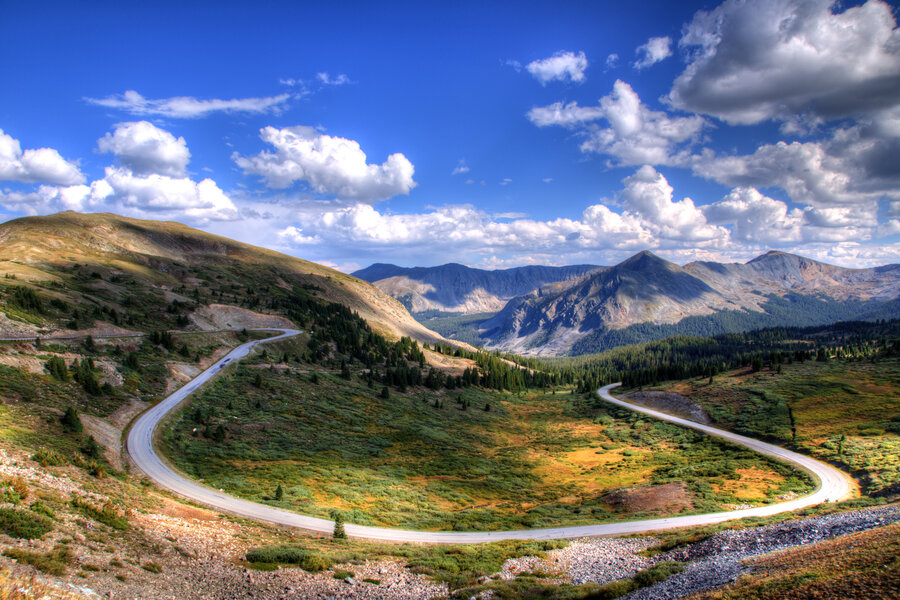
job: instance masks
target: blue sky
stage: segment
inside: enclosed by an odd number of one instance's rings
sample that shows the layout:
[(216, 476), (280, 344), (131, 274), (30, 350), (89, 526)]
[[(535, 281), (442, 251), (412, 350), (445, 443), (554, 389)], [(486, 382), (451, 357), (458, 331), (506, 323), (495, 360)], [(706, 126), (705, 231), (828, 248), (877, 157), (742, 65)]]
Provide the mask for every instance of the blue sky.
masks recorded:
[(0, 219), (70, 209), (176, 221), (348, 270), (379, 261), (419, 266), (455, 262), (490, 268), (530, 264), (613, 263), (647, 247), (677, 262), (703, 259), (743, 261), (775, 247), (851, 267), (900, 262), (900, 41), (896, 6), (879, 0), (838, 4), (815, 0), (757, 0), (741, 2), (454, 3), (445, 7), (423, 3), (102, 3), (0, 2), (0, 131)]

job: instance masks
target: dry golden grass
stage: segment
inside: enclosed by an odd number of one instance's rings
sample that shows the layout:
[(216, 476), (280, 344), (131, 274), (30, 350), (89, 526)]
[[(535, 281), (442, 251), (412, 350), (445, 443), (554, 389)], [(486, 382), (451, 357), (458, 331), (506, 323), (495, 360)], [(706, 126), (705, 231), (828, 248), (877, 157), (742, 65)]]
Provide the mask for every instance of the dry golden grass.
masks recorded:
[(754, 559), (749, 563), (755, 572), (726, 587), (690, 596), (691, 600), (831, 600), (869, 599), (874, 600), (895, 600), (900, 598), (900, 524), (893, 524), (884, 527), (842, 536), (807, 546), (801, 546)]

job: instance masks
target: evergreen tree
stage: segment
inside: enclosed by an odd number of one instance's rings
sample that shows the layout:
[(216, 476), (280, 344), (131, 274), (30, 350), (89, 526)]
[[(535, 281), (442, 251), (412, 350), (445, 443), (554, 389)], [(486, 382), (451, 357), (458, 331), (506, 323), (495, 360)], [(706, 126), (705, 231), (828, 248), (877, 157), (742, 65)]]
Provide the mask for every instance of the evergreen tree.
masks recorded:
[(279, 502), (281, 502), (283, 499), (284, 494), (283, 489), (281, 484), (279, 484), (276, 489), (275, 494), (275, 500)]
[(102, 448), (96, 441), (93, 436), (89, 436), (86, 441), (84, 446), (81, 447), (81, 451), (88, 457), (93, 459), (97, 459), (101, 458), (102, 454)]
[(334, 522), (333, 539), (347, 539), (347, 535), (345, 531), (343, 518), (341, 514), (336, 511), (332, 513), (332, 515)]
[(60, 420), (65, 430), (74, 433), (78, 433), (83, 430), (83, 426), (73, 406), (69, 406), (63, 415)]

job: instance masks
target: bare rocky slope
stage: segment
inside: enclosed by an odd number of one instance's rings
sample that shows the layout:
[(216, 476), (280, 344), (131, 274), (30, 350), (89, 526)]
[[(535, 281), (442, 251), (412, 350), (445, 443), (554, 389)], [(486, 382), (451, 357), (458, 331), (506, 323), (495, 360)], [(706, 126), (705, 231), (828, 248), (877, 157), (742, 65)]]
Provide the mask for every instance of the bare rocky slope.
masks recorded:
[(377, 263), (352, 274), (356, 277), (370, 282), (389, 295), (400, 300), (411, 312), (418, 313), (432, 310), (470, 314), (499, 311), (512, 298), (535, 290), (547, 284), (572, 280), (607, 268), (593, 265), (578, 265), (561, 267), (539, 266), (530, 266), (491, 271), (472, 268), (453, 263), (434, 267), (406, 268), (388, 264)]
[[(214, 235), (177, 223), (133, 219), (112, 214), (84, 214), (68, 211), (48, 216), (19, 218), (0, 225), (0, 271), (16, 277), (17, 283), (42, 286), (42, 293), (78, 305), (87, 297), (91, 304), (113, 307), (130, 298), (134, 301), (146, 301), (157, 294), (167, 302), (189, 300), (174, 292), (178, 290), (209, 290), (227, 299), (229, 287), (244, 286), (252, 291), (275, 285), (286, 290), (298, 288), (311, 295), (344, 305), (356, 312), (376, 330), (390, 337), (408, 336), (427, 342), (443, 339), (414, 320), (402, 304), (368, 283), (318, 264)], [(210, 322), (208, 309), (193, 322)], [(265, 302), (265, 294), (259, 294), (261, 303)]]
[(708, 335), (768, 326), (807, 326), (843, 320), (894, 317), (900, 310), (900, 264), (864, 269), (848, 269), (781, 252), (770, 252), (745, 264), (697, 262), (682, 267), (644, 251), (615, 266), (574, 281), (540, 289), (511, 300), (497, 315), (479, 325), (488, 347), (520, 353), (548, 355), (577, 354), (681, 333)]

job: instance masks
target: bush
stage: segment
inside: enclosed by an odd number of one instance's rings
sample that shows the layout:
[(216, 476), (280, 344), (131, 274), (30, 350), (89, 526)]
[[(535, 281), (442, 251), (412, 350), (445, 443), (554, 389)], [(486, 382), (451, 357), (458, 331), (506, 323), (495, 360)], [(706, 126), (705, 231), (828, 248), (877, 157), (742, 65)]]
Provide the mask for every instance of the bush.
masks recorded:
[(86, 500), (75, 498), (71, 502), (72, 506), (90, 518), (96, 521), (106, 525), (116, 530), (123, 531), (129, 529), (129, 524), (125, 515), (111, 502), (107, 501), (103, 506), (98, 508)]
[(14, 509), (0, 509), (0, 531), (11, 537), (21, 539), (37, 539), (53, 530), (53, 522), (48, 518), (29, 511)]
[(55, 450), (44, 448), (39, 448), (32, 457), (32, 459), (43, 467), (54, 466), (58, 466), (67, 464), (66, 458), (61, 454)]
[(154, 562), (149, 562), (142, 565), (143, 569), (149, 572), (157, 574), (161, 573), (163, 569), (160, 565)]
[(71, 562), (72, 558), (70, 550), (64, 546), (58, 546), (46, 553), (41, 553), (33, 552), (17, 548), (9, 548), (3, 551), (3, 555), (24, 563), (29, 564), (39, 570), (52, 575), (60, 576), (65, 574), (66, 566)]
[(298, 566), (305, 571), (314, 572), (326, 570), (332, 567), (333, 563), (329, 558), (318, 553), (301, 547), (291, 546), (270, 546), (262, 548), (252, 549), (246, 554), (246, 560), (251, 563), (264, 564), (289, 564)]
[(83, 429), (83, 425), (78, 417), (77, 412), (72, 406), (69, 406), (61, 418), (60, 421), (66, 431), (74, 433), (80, 433)]
[(680, 562), (668, 561), (659, 563), (647, 569), (641, 571), (636, 574), (633, 579), (635, 583), (638, 587), (646, 587), (665, 580), (669, 577), (682, 571), (684, 567)]

